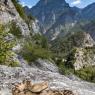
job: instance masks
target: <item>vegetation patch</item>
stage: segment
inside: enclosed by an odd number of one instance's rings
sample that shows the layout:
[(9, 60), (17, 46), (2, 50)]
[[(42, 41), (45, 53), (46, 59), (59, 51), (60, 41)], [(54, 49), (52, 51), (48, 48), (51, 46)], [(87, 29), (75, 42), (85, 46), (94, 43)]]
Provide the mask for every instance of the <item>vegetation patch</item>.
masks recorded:
[(46, 59), (51, 59), (53, 56), (52, 52), (48, 49), (48, 44), (46, 39), (42, 36), (38, 34), (35, 34), (35, 35), (31, 37), (32, 38), (28, 40), (28, 38), (24, 45), (22, 51), (20, 53), (29, 63), (33, 61), (34, 61), (39, 58)]
[(59, 72), (64, 75), (68, 75), (72, 73), (74, 73), (74, 69), (67, 66), (65, 62), (64, 63), (60, 57), (59, 59), (57, 59), (56, 63), (59, 69)]
[(17, 66), (18, 64), (19, 63), (15, 60), (14, 59), (15, 54), (12, 52), (12, 49), (15, 45), (15, 41), (14, 40), (10, 40), (9, 36), (9, 32), (5, 31), (6, 30), (4, 26), (0, 25), (0, 65), (14, 66)]
[(9, 33), (13, 34), (17, 39), (18, 37), (18, 39), (22, 37), (22, 33), (20, 28), (16, 25), (16, 23), (12, 21), (10, 24), (10, 29)]
[(33, 20), (34, 22), (35, 18), (30, 14), (30, 15), (25, 14), (25, 12), (22, 6), (23, 5), (21, 5), (19, 0), (12, 0), (13, 3), (16, 9), (20, 16), (27, 24), (30, 30), (30, 21)]
[(89, 66), (91, 67), (87, 67), (82, 69), (75, 72), (76, 75), (82, 79), (90, 82), (95, 82), (95, 66)]
[(82, 79), (87, 81), (94, 82), (95, 82), (95, 67), (85, 67), (82, 69), (78, 71), (75, 71), (74, 66), (74, 64), (76, 60), (75, 56), (76, 50), (76, 48), (83, 48), (84, 55), (84, 59), (82, 59), (86, 62), (88, 62), (89, 58), (90, 59), (94, 60), (95, 52), (95, 46), (91, 47), (83, 47), (84, 45), (83, 46), (84, 36), (85, 36), (83, 32), (84, 31), (79, 30), (79, 32), (74, 32), (74, 33), (72, 32), (68, 34), (66, 35), (68, 36), (66, 36), (62, 38), (62, 37), (57, 39), (53, 42), (52, 43), (51, 49), (56, 56), (57, 60), (55, 60), (56, 63), (59, 68), (60, 73), (63, 74), (67, 75), (71, 73), (76, 75)]
[(25, 20), (27, 19), (27, 17), (22, 6), (19, 2), (19, 0), (12, 0), (13, 3), (16, 8), (16, 9), (21, 17)]

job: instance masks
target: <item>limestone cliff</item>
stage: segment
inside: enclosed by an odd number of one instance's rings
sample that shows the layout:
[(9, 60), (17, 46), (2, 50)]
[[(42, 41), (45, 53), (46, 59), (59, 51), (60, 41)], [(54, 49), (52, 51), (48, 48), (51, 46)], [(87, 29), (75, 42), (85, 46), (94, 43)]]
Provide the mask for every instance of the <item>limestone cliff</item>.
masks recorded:
[(5, 24), (7, 24), (12, 21), (15, 21), (16, 23), (20, 28), (22, 32), (22, 35), (27, 36), (25, 35), (29, 35), (29, 31), (30, 32), (26, 23), (25, 22), (20, 16), (16, 9), (11, 0), (8, 0), (8, 5), (6, 5), (4, 4), (4, 0), (1, 0), (0, 3), (0, 23)]
[[(17, 84), (17, 83), (21, 83), (24, 79), (28, 79), (32, 81), (33, 84), (38, 83), (44, 81), (48, 81), (49, 83), (48, 82), (49, 89), (56, 90), (62, 90), (66, 89), (75, 92), (73, 93), (78, 93), (76, 94), (75, 95), (79, 94), (77, 95), (95, 95), (95, 84), (82, 81), (74, 80), (70, 79), (65, 76), (58, 73), (59, 72), (54, 72), (49, 70), (45, 71), (47, 70), (42, 70), (36, 67), (35, 68), (31, 66), (32, 67), (17, 67), (13, 68), (5, 66), (0, 66), (0, 94), (3, 95), (12, 95), (12, 91), (10, 90), (14, 87), (14, 83)], [(46, 64), (47, 64), (48, 67), (49, 65), (48, 61), (43, 61), (42, 59), (41, 63)], [(56, 68), (56, 66), (52, 67), (51, 66), (51, 70), (53, 68)], [(31, 95), (30, 93), (29, 95)], [(38, 93), (37, 95), (39, 95)], [(46, 95), (45, 93), (44, 95)]]
[(94, 49), (95, 47), (91, 48), (85, 48), (87, 49), (82, 48), (78, 48), (76, 49), (75, 58), (76, 60), (74, 64), (75, 70), (81, 70), (79, 69), (91, 66), (95, 66), (95, 50)]
[(76, 70), (78, 70), (84, 67), (91, 66), (93, 66), (94, 65), (95, 67), (95, 42), (92, 38), (88, 33), (84, 33), (83, 47), (81, 48), (76, 48), (75, 58), (76, 60), (74, 64)]
[(28, 25), (27, 24), (23, 18), (22, 20), (22, 18), (19, 14), (17, 10), (11, 0), (8, 0), (8, 5), (6, 5), (4, 4), (4, 0), (1, 0), (0, 3), (0, 23), (5, 24), (7, 24), (12, 21), (16, 22), (16, 25), (19, 26), (22, 32), (22, 35), (25, 36), (29, 36), (31, 31), (33, 33), (38, 33), (40, 31), (41, 32), (42, 31), (40, 27), (39, 23), (36, 19), (28, 22), (32, 22), (30, 23), (31, 25), (31, 29), (33, 30), (30, 30)]
[(59, 38), (53, 42), (52, 43), (52, 50), (58, 54), (56, 55), (62, 58), (65, 58), (66, 64), (68, 64), (70, 67), (70, 64), (74, 65), (75, 70), (78, 70), (84, 67), (91, 66), (95, 65), (95, 42), (92, 38), (89, 33), (83, 32), (75, 32), (77, 33), (72, 33), (67, 35), (66, 37), (60, 38)]

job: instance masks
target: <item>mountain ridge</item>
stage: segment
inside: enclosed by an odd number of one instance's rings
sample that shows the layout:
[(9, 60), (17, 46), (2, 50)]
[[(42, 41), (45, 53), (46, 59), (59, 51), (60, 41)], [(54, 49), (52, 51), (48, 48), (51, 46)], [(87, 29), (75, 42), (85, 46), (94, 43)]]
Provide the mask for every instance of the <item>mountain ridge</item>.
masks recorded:
[[(62, 8), (57, 6), (56, 6), (56, 8), (54, 7), (54, 6), (58, 4), (54, 1), (52, 1), (56, 3), (53, 3), (51, 8), (49, 13), (48, 10), (50, 10), (45, 7), (48, 6), (50, 8), (51, 5), (47, 4), (48, 5), (42, 5), (44, 4), (43, 1), (44, 0), (40, 1), (32, 8), (28, 10), (29, 14), (31, 14), (31, 13), (37, 18), (44, 28), (45, 31), (43, 32), (47, 38), (53, 40), (51, 39), (55, 39), (58, 36), (62, 34), (61, 31), (63, 31), (63, 30), (68, 32), (68, 30), (70, 30), (76, 23), (78, 24), (77, 22), (83, 21), (87, 20), (85, 21), (90, 21), (94, 19), (95, 19), (94, 14), (95, 16), (95, 12), (93, 10), (95, 7), (95, 3), (93, 3), (84, 8), (81, 9), (76, 7), (70, 7), (68, 3), (67, 4), (65, 0), (63, 0), (64, 4), (64, 6), (62, 6)], [(67, 22), (70, 20), (71, 17), (71, 22), (72, 20), (71, 24), (68, 25), (68, 23), (65, 22), (66, 18), (69, 20)], [(64, 15), (62, 18), (62, 14), (66, 15), (66, 11), (70, 14), (67, 16), (66, 17), (65, 19)], [(59, 3), (60, 5), (61, 6), (62, 4), (63, 3)], [(72, 17), (71, 14), (73, 13), (74, 13)], [(27, 10), (25, 10), (26, 12), (27, 14)], [(53, 11), (56, 10), (58, 12)], [(57, 8), (58, 9), (57, 10), (55, 9)], [(40, 13), (38, 12), (39, 10), (40, 12)], [(52, 9), (55, 8), (54, 10)], [(46, 21), (45, 19), (46, 17)], [(65, 26), (66, 24), (66, 28)], [(57, 15), (58, 14), (60, 15)], [(91, 15), (88, 15), (89, 14)]]

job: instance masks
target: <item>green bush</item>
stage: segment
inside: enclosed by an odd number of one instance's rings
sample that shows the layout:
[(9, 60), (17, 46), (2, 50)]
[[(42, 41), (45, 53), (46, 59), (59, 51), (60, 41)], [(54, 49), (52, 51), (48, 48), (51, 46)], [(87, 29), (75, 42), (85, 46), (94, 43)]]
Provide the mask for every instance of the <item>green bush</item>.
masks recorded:
[(27, 16), (29, 21), (31, 20), (35, 20), (35, 17), (30, 14)]
[(39, 34), (34, 34), (36, 35), (32, 35), (31, 38), (27, 39), (27, 41), (25, 43), (21, 52), (22, 56), (29, 62), (35, 61), (36, 59), (40, 58), (45, 59), (49, 59), (53, 58), (53, 54), (52, 53), (48, 48), (49, 45), (47, 39), (41, 35)]
[(6, 31), (5, 30), (4, 26), (0, 25), (0, 65), (14, 66), (17, 66), (19, 64), (13, 59), (13, 55), (14, 56), (16, 55), (13, 53), (11, 49), (14, 47), (15, 43), (15, 41), (13, 40), (9, 40), (8, 35), (9, 37), (9, 33)]
[(47, 40), (44, 36), (39, 34), (36, 34), (32, 36), (32, 41), (37, 45), (43, 48), (48, 49), (49, 47), (48, 41)]
[(63, 63), (62, 58), (58, 58), (56, 61), (56, 63), (59, 69), (59, 71), (61, 74), (68, 75), (75, 72), (74, 71), (74, 70), (71, 65), (69, 66), (68, 67), (66, 63), (65, 62), (65, 60)]
[(76, 60), (75, 57), (76, 49), (74, 49), (67, 55), (66, 59), (65, 66), (71, 69), (74, 69), (74, 64)]
[(22, 37), (22, 33), (20, 28), (17, 26), (15, 22), (11, 22), (10, 27), (10, 29), (9, 33), (13, 34), (15, 37), (20, 38)]
[(91, 67), (90, 65), (90, 67), (86, 67), (82, 69), (75, 72), (76, 75), (84, 80), (91, 82), (95, 82), (95, 66)]
[(40, 58), (44, 59), (48, 59), (52, 58), (52, 53), (44, 48), (37, 46), (39, 45), (34, 44), (31, 42), (26, 42), (21, 52), (22, 56), (29, 62), (35, 61), (36, 59)]
[(9, 25), (10, 27), (10, 31), (8, 32), (12, 34), (17, 38), (21, 38), (22, 37), (22, 33), (20, 28), (16, 25), (16, 23), (12, 21)]
[(19, 4), (19, 0), (12, 0), (13, 3), (16, 8), (16, 9), (21, 17), (26, 21), (27, 19), (27, 17), (21, 4)]

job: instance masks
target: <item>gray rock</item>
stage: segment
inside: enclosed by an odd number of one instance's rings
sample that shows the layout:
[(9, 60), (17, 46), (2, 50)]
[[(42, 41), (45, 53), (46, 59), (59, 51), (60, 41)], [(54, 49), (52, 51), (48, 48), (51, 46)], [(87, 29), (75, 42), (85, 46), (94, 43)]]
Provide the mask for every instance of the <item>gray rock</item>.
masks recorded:
[[(3, 93), (3, 95), (11, 95), (11, 88), (13, 87), (13, 83), (22, 82), (22, 80), (26, 79), (27, 78), (29, 79), (34, 83), (45, 81), (48, 81), (49, 83), (49, 87), (52, 89), (61, 89), (65, 90), (63, 89), (73, 90), (75, 92), (79, 93), (79, 95), (95, 95), (95, 84), (82, 81), (73, 80), (68, 78), (63, 75), (61, 75), (57, 72), (52, 72), (48, 70), (46, 71), (45, 69), (45, 71), (40, 69), (37, 67), (33, 68), (35, 67), (25, 67), (27, 68), (21, 67), (17, 67), (13, 68), (5, 66), (0, 66), (0, 88), (2, 88), (1, 93)], [(7, 93), (4, 92), (8, 91), (7, 92)], [(7, 89), (9, 90), (6, 90)]]
[(6, 5), (4, 4), (4, 0), (1, 0), (0, 3), (0, 23), (5, 24), (7, 24), (12, 21), (15, 21), (16, 23), (20, 28), (22, 32), (22, 35), (27, 36), (29, 36), (30, 32), (27, 25), (24, 20), (20, 17), (19, 13), (17, 12), (15, 7), (11, 1), (12, 0), (8, 0), (8, 5)]
[(54, 64), (56, 63), (51, 63), (50, 61), (46, 60), (45, 60), (40, 59), (36, 60), (36, 62), (30, 65), (35, 68), (39, 68), (41, 70), (54, 72), (58, 72), (58, 67)]

